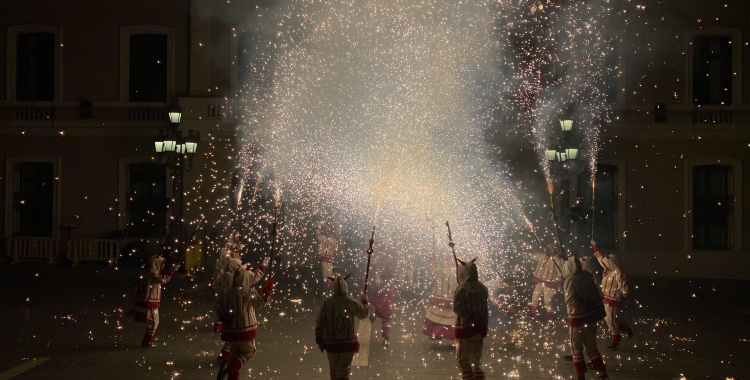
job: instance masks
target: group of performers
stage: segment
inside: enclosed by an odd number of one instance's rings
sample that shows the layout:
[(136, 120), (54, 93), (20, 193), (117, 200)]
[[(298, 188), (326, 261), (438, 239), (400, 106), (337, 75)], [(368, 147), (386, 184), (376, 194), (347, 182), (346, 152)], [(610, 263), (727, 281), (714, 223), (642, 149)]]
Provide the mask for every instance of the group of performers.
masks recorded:
[[(564, 295), (568, 321), (571, 353), (564, 358), (573, 362), (579, 380), (585, 379), (584, 351), (600, 380), (609, 379), (596, 343), (597, 322), (605, 318), (613, 340), (606, 350), (618, 350), (622, 335), (632, 336), (632, 329), (620, 320), (623, 300), (628, 296), (628, 283), (615, 255), (605, 253), (592, 241), (594, 256), (603, 269), (601, 286), (597, 286), (594, 276), (586, 269), (591, 259), (563, 256), (555, 245), (547, 246), (544, 253), (535, 255), (537, 262), (532, 279), (535, 284), (528, 312), (529, 316), (555, 318), (552, 299), (561, 289)], [(483, 341), (490, 327), (490, 315), (503, 317), (508, 321), (521, 313), (516, 288), (521, 282), (516, 278), (495, 278), (488, 281), (489, 289), (479, 279), (477, 264), (473, 261), (461, 261), (450, 255), (442, 256), (432, 249), (428, 262), (432, 285), (425, 309), (423, 334), (430, 340), (438, 341), (444, 339), (454, 342), (463, 379), (485, 379), (481, 364)], [(355, 319), (381, 319), (381, 336), (385, 346), (389, 346), (397, 263), (396, 256), (387, 243), (379, 245), (372, 266), (373, 279), (368, 284), (369, 288), (358, 300), (349, 295), (347, 277), (334, 274), (333, 267), (338, 249), (338, 241), (325, 230), (318, 233), (319, 246), (317, 255), (328, 294), (316, 320), (316, 343), (328, 355), (331, 379), (348, 379), (353, 356), (359, 349)], [(238, 379), (241, 367), (254, 356), (257, 325), (255, 311), (269, 304), (274, 289), (273, 278), (269, 276), (260, 292), (252, 286), (262, 279), (269, 264), (267, 256), (256, 269), (240, 260), (241, 242), (239, 236), (233, 234), (226, 245), (220, 249), (212, 284), (217, 298), (214, 331), (221, 333), (222, 346), (218, 356), (219, 370), (217, 379)], [(139, 279), (135, 304), (131, 310), (132, 318), (148, 325), (142, 341), (142, 347), (153, 347), (159, 316), (162, 286), (170, 280), (177, 267), (166, 268), (166, 260), (159, 254), (150, 259)], [(509, 328), (501, 329), (506, 346), (516, 345), (516, 337)]]
[[(557, 319), (553, 299), (561, 291), (564, 296), (570, 344), (572, 355), (565, 355), (565, 359), (573, 362), (578, 379), (584, 379), (587, 368), (584, 359), (584, 352), (601, 380), (609, 378), (596, 342), (597, 322), (605, 318), (613, 342), (605, 349), (618, 350), (622, 335), (632, 336), (632, 329), (620, 319), (622, 304), (628, 293), (628, 284), (625, 275), (620, 268), (616, 255), (603, 252), (596, 243), (592, 241), (594, 257), (604, 271), (599, 287), (593, 273), (593, 258), (564, 257), (556, 245), (552, 244), (545, 247), (544, 252), (532, 255), (536, 262), (532, 278), (534, 287), (526, 314), (530, 317), (552, 319)], [(461, 277), (466, 263), (460, 261), (458, 266), (452, 255), (442, 257), (432, 250), (428, 262), (432, 285), (425, 309), (423, 333), (430, 340), (438, 341), (444, 339), (455, 342), (463, 379), (483, 379), (484, 375), (481, 369), (481, 349), (475, 350), (479, 336), (484, 337), (492, 321), (502, 334), (502, 341), (507, 347), (518, 343), (518, 337), (511, 327), (512, 321), (522, 313), (524, 306), (517, 288), (524, 282), (518, 278), (495, 278), (487, 281), (486, 293), (479, 298), (490, 302), (472, 302), (485, 305), (482, 319), (478, 323), (474, 314), (468, 331), (460, 313), (461, 305), (456, 298), (459, 294), (466, 295), (461, 288), (469, 278), (481, 285), (476, 276)], [(360, 302), (365, 308), (369, 305), (376, 313), (367, 312), (373, 321), (375, 317), (383, 318), (382, 335), (384, 344), (389, 345), (390, 325), (394, 287), (394, 278), (389, 270), (380, 271), (375, 264), (376, 283)], [(318, 259), (335, 257), (335, 252), (327, 251), (326, 240), (321, 238)], [(339, 376), (349, 371), (343, 366), (335, 370), (332, 366), (331, 371)], [(387, 262), (393, 262), (393, 254), (385, 247), (380, 247), (386, 251)], [(466, 330), (475, 338), (467, 341)], [(320, 330), (326, 326), (319, 317)], [(476, 264), (472, 263), (468, 266), (476, 270)], [(470, 292), (472, 297), (476, 297), (475, 289)], [(368, 302), (368, 297), (373, 300), (371, 306)]]

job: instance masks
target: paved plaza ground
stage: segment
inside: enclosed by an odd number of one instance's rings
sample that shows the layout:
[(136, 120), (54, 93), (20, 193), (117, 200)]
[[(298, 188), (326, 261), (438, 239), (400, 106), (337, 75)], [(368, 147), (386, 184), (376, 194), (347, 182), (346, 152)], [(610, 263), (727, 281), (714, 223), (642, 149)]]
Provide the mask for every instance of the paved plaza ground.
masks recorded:
[[(143, 349), (138, 345), (146, 326), (124, 319), (123, 313), (132, 303), (132, 294), (138, 271), (125, 268), (113, 270), (92, 264), (74, 267), (28, 263), (0, 264), (0, 375), (0, 379), (210, 379), (216, 376), (215, 358), (220, 345), (219, 336), (211, 331), (213, 299), (206, 286), (209, 276), (195, 279), (175, 278), (164, 291), (157, 348)], [(626, 340), (618, 352), (604, 352), (608, 343), (603, 328), (599, 343), (612, 379), (749, 379), (750, 372), (750, 284), (743, 282), (720, 282), (638, 278), (631, 280), (634, 288), (627, 312), (635, 325), (636, 337)], [(327, 360), (315, 344), (313, 326), (322, 298), (295, 279), (281, 276), (273, 307), (259, 311), (260, 327), (257, 356), (243, 368), (242, 378), (285, 379), (328, 379)], [(421, 333), (424, 299), (404, 291), (398, 296), (390, 347), (384, 348), (379, 338), (379, 320), (373, 325), (370, 339), (363, 338), (363, 349), (353, 370), (353, 379), (460, 379), (450, 342), (430, 343)], [(567, 353), (567, 330), (561, 318), (557, 321), (524, 320), (521, 324), (521, 343), (511, 348), (504, 348), (494, 330), (485, 341), (484, 362), (489, 379), (574, 379), (573, 365), (559, 358)]]

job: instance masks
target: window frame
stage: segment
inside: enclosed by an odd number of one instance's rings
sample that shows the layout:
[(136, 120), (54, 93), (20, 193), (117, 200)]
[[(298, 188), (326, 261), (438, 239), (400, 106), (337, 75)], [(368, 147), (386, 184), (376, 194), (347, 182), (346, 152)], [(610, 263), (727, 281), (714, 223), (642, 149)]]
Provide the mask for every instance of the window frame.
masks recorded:
[[(166, 35), (167, 41), (167, 82), (166, 95), (167, 103), (175, 97), (175, 35), (174, 28), (156, 25), (133, 25), (120, 28), (120, 58), (119, 89), (119, 101), (125, 103), (129, 103), (130, 87), (130, 37), (134, 35), (145, 34), (155, 34)], [(150, 103), (166, 103), (164, 102), (147, 102)]]
[(627, 238), (623, 237), (625, 233), (626, 221), (626, 213), (627, 209), (626, 204), (627, 196), (626, 178), (627, 172), (626, 170), (627, 166), (625, 160), (611, 160), (606, 159), (597, 161), (597, 176), (598, 174), (599, 166), (602, 165), (612, 166), (616, 168), (617, 174), (615, 185), (617, 200), (617, 217), (615, 221), (615, 250), (622, 250), (626, 249), (626, 244)]
[[(742, 30), (738, 28), (724, 27), (710, 27), (708, 28), (687, 30), (687, 43), (686, 68), (685, 93), (688, 97), (688, 105), (692, 107), (711, 108), (733, 108), (741, 106), (744, 103), (742, 93), (743, 84), (742, 61), (743, 52), (742, 49)], [(693, 60), (694, 62), (694, 38), (698, 36), (704, 36), (727, 37), (731, 38), (732, 52), (732, 102), (728, 105), (701, 105), (695, 104), (693, 87), (694, 83), (693, 79), (694, 73)]]
[(20, 156), (11, 156), (6, 158), (5, 167), (6, 179), (5, 183), (4, 232), (4, 237), (8, 238), (13, 236), (13, 204), (14, 182), (12, 178), (8, 179), (14, 171), (14, 165), (27, 162), (36, 162), (51, 163), (53, 166), (53, 194), (52, 237), (57, 240), (60, 236), (61, 218), (61, 193), (60, 189), (61, 185), (61, 164), (62, 160), (60, 157), (39, 155), (22, 155)]
[[(688, 160), (685, 170), (685, 204), (684, 247), (686, 251), (699, 252), (729, 252), (742, 250), (742, 212), (743, 208), (742, 199), (742, 160), (738, 159), (724, 158), (694, 158)], [(695, 249), (692, 239), (693, 233), (693, 220), (694, 216), (693, 212), (693, 168), (697, 166), (705, 166), (707, 165), (721, 165), (731, 167), (732, 174), (730, 178), (734, 181), (730, 184), (734, 197), (733, 229), (730, 233), (734, 235), (731, 249)]]
[[(62, 27), (40, 24), (21, 24), (21, 25), (8, 26), (6, 38), (6, 100), (11, 101), (17, 101), (17, 84), (16, 80), (17, 70), (17, 52), (18, 48), (17, 43), (18, 35), (25, 33), (53, 33), (55, 45), (54, 60), (54, 80), (53, 101), (58, 101), (63, 99), (63, 88), (62, 84), (63, 72), (62, 68), (63, 56), (63, 32)], [(39, 101), (47, 103), (47, 101)]]
[[(129, 221), (129, 217), (127, 209), (127, 198), (130, 185), (130, 180), (129, 165), (140, 163), (159, 163), (151, 156), (140, 155), (136, 156), (123, 157), (119, 159), (118, 200), (118, 230), (124, 230), (127, 226)], [(173, 199), (173, 180), (168, 167), (166, 173), (166, 198)], [(171, 213), (167, 212), (165, 215), (165, 221), (168, 232)], [(141, 238), (135, 238), (132, 240), (138, 240)]]

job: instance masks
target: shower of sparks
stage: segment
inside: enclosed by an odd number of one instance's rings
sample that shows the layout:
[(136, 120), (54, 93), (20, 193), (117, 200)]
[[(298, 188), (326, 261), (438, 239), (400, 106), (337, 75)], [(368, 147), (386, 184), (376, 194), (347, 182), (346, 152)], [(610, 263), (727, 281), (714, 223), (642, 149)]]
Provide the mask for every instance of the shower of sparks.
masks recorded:
[[(258, 190), (277, 204), (280, 190), (288, 203), (282, 219), (284, 240), (280, 250), (287, 266), (312, 263), (311, 231), (321, 222), (342, 226), (357, 264), (365, 258), (357, 251), (367, 239), (368, 226), (378, 224), (378, 236), (397, 248), (402, 259), (422, 263), (431, 243), (430, 227), (451, 220), (459, 256), (480, 256), (488, 265), (504, 263), (526, 247), (538, 245), (533, 233), (551, 242), (550, 221), (535, 219), (536, 229), (527, 215), (529, 207), (545, 208), (544, 190), (550, 191), (554, 179), (544, 151), (554, 144), (560, 117), (574, 118), (582, 159), (595, 169), (599, 129), (609, 116), (605, 79), (615, 68), (607, 65), (612, 50), (602, 28), (611, 10), (608, 2), (578, 2), (562, 5), (547, 1), (479, 1), (457, 2), (425, 1), (331, 2), (299, 1), (259, 10), (248, 18), (247, 28), (236, 31), (239, 48), (235, 59), (243, 85), (236, 114), (242, 124), (236, 149), (240, 185), (231, 188), (240, 204), (245, 183), (254, 183), (252, 203)], [(550, 189), (530, 189), (510, 181), (512, 167), (495, 152), (518, 143), (535, 150), (539, 168)], [(267, 243), (270, 220), (267, 206), (246, 207), (240, 219), (245, 240)]]

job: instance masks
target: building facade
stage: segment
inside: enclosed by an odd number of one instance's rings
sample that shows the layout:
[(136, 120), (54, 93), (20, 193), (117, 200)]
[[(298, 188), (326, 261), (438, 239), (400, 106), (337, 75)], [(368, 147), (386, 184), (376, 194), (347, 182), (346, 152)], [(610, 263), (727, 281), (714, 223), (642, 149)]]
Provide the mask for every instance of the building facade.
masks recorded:
[[(231, 175), (231, 157), (214, 157), (208, 147), (231, 142), (237, 125), (228, 112), (238, 88), (238, 54), (244, 24), (255, 3), (236, 4), (212, 0), (188, 0), (108, 1), (0, 0), (0, 88), (0, 200), (0, 225), (6, 240), (12, 237), (103, 238), (131, 224), (130, 239), (165, 238), (177, 203), (185, 206), (176, 214), (186, 222), (217, 217), (209, 184), (211, 176)], [(750, 13), (741, 0), (718, 3), (693, 0), (674, 5), (644, 0), (637, 26), (622, 24), (616, 40), (617, 69), (614, 122), (604, 129), (596, 195), (596, 237), (609, 251), (616, 252), (631, 275), (750, 279), (750, 113), (750, 73), (750, 28), (746, 21)], [(192, 166), (203, 170), (183, 171), (182, 188), (175, 185), (175, 173), (154, 154), (154, 137), (169, 126), (167, 111), (177, 102), (182, 109), (181, 131), (199, 131), (201, 138)]]
[(713, 2), (691, 1), (670, 5), (646, 1), (636, 19), (641, 23), (624, 27), (615, 47), (619, 60), (614, 122), (604, 132), (597, 185), (605, 185), (596, 195), (607, 214), (596, 216), (609, 226), (597, 238), (608, 242), (612, 252), (617, 252), (628, 273), (633, 275), (699, 278), (750, 279), (750, 162), (750, 75), (750, 29), (746, 21), (750, 11), (743, 1)]
[[(2, 0), (0, 4), (0, 72), (0, 117), (1, 195), (0, 220), (8, 254), (10, 237), (28, 237), (23, 249), (40, 249), (43, 236), (53, 241), (81, 238), (90, 239), (113, 237), (130, 225), (127, 240), (146, 240), (159, 245), (174, 227), (173, 217), (186, 221), (174, 235), (183, 237), (189, 233), (193, 222), (216, 211), (203, 197), (203, 172), (212, 175), (230, 175), (231, 167), (226, 159), (211, 157), (210, 149), (221, 141), (231, 144), (236, 124), (226, 118), (230, 68), (229, 31), (211, 10), (223, 9), (220, 2), (207, 0), (91, 1), (65, 2), (40, 0), (26, 1)], [(193, 130), (201, 135), (197, 153), (189, 159), (186, 155), (179, 166), (169, 165), (155, 153), (154, 137), (170, 127), (168, 112), (174, 105), (183, 109), (179, 131)]]

